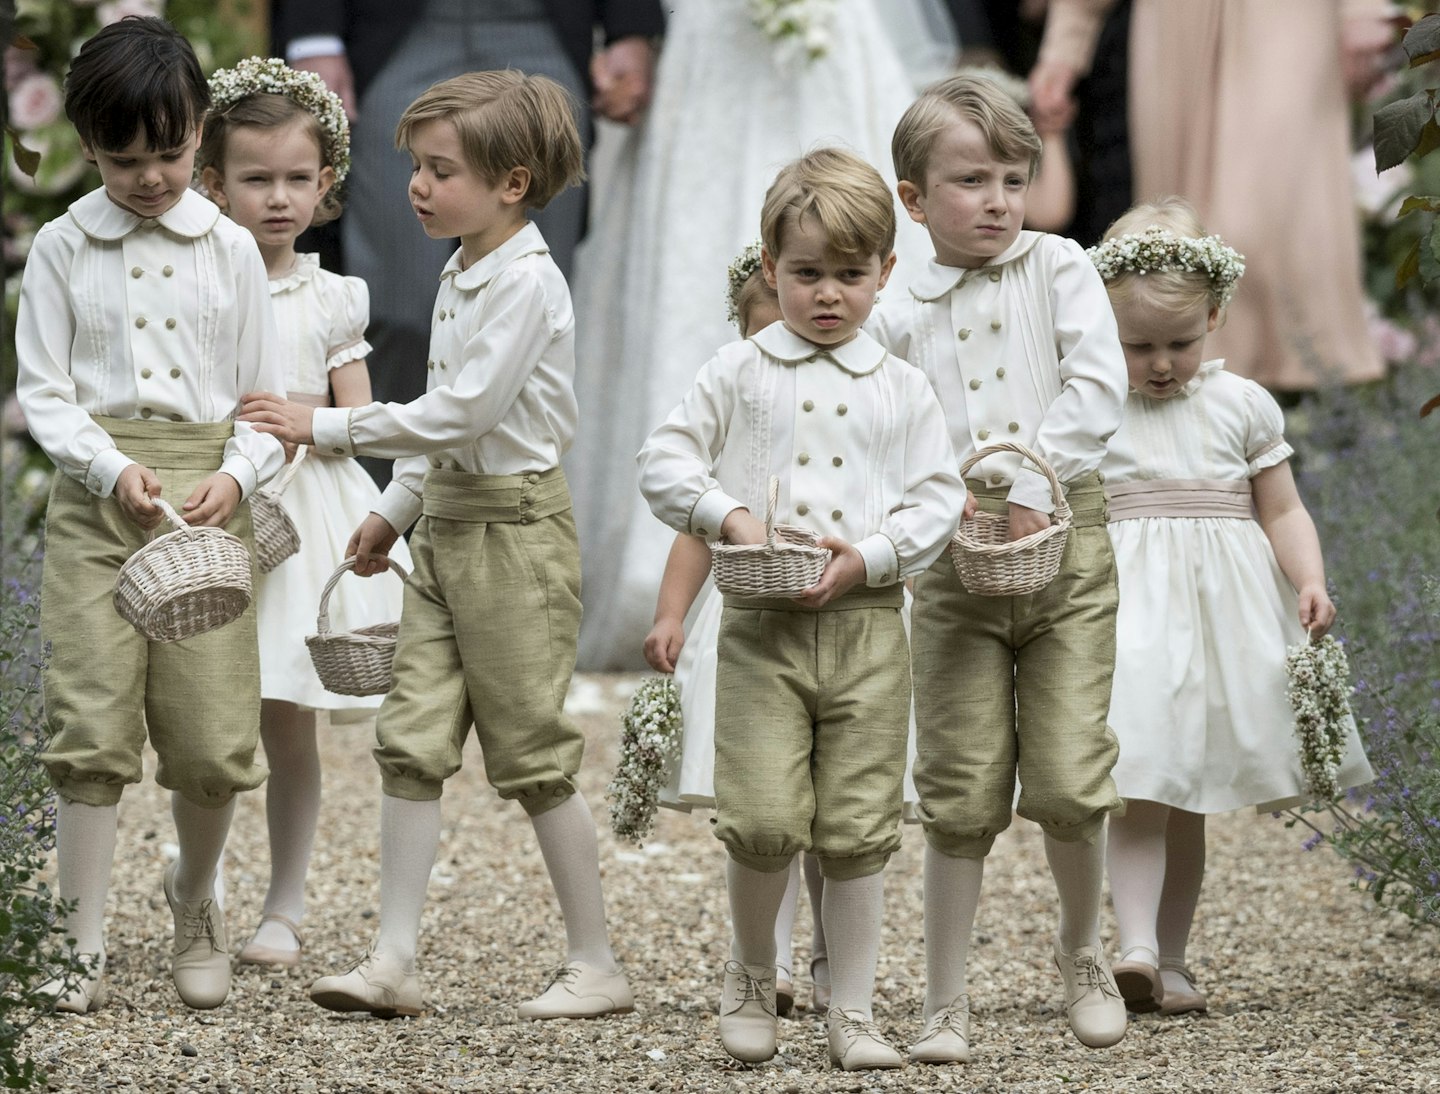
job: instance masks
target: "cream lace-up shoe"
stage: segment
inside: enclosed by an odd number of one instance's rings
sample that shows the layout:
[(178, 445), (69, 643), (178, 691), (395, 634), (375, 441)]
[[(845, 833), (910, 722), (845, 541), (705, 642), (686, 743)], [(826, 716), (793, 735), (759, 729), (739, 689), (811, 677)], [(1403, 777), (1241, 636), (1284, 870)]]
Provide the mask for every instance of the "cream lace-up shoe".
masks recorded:
[(624, 973), (618, 967), (608, 972), (579, 960), (566, 962), (553, 971), (548, 985), (541, 995), (520, 1005), (518, 1012), (520, 1017), (530, 1019), (589, 1018), (633, 1012), (634, 1008), (633, 996)]
[(858, 1011), (840, 1010), (832, 1007), (827, 1014), (829, 1056), (832, 1066), (848, 1071), (900, 1068), (904, 1062), (901, 1055), (885, 1038), (875, 1021)]
[(935, 1013), (927, 1022), (921, 1036), (909, 1049), (909, 1059), (914, 1062), (935, 1064), (954, 1063), (967, 1063), (971, 1060), (970, 1045), (970, 1019), (968, 995), (962, 994), (950, 1004)]
[(179, 901), (173, 894), (174, 876), (179, 863), (170, 863), (164, 874), (163, 889), (174, 919), (175, 937), (172, 964), (172, 977), (182, 1002), (195, 1009), (214, 1009), (225, 1001), (230, 987), (231, 965), (223, 913), (214, 896), (192, 901)]
[(321, 1007), (338, 1012), (368, 1012), (380, 1018), (411, 1017), (424, 1014), (424, 1003), (420, 983), (412, 968), (407, 970), (394, 958), (386, 954), (369, 951), (347, 974), (319, 978), (310, 989), (310, 999)]
[(746, 965), (733, 960), (726, 962), (720, 1010), (719, 1024), (722, 1043), (729, 1054), (741, 1062), (756, 1063), (771, 1059), (777, 1052), (777, 1018), (775, 1000), (775, 968), (768, 965)]
[(1124, 1037), (1128, 1021), (1124, 1002), (1102, 952), (1095, 946), (1084, 946), (1071, 953), (1063, 952), (1056, 942), (1054, 949), (1054, 958), (1065, 984), (1065, 1006), (1070, 1025), (1077, 1038), (1088, 1047), (1101, 1048), (1112, 1046)]

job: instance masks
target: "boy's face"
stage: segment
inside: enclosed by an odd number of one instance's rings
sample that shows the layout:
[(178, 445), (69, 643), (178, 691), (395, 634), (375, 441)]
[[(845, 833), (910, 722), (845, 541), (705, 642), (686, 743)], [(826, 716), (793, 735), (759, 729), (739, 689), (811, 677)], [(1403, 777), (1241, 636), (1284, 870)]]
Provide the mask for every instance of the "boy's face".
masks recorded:
[(184, 143), (174, 149), (147, 150), (147, 137), (142, 127), (124, 149), (111, 151), (83, 146), (85, 158), (97, 166), (106, 192), (112, 201), (138, 216), (145, 218), (158, 217), (178, 203), (191, 182), (195, 157), (200, 143), (201, 129), (197, 126)]
[(926, 167), (923, 192), (914, 180), (901, 180), (896, 190), (911, 219), (927, 227), (936, 251), (936, 260), (943, 265), (974, 268), (1004, 252), (1015, 240), (1022, 226), (1029, 180), (1029, 163), (998, 161), (978, 124), (957, 115), (953, 123), (937, 137)]
[(883, 259), (876, 254), (863, 258), (839, 254), (830, 248), (828, 238), (814, 217), (806, 216), (785, 226), (780, 254), (774, 256), (762, 251), (762, 266), (767, 283), (777, 291), (780, 312), (787, 326), (797, 335), (819, 346), (836, 346), (848, 341), (868, 318), (879, 290), (884, 286), (896, 259), (893, 253)]
[(410, 135), (409, 150), (413, 162), (408, 195), (413, 208), (427, 236), (437, 239), (461, 238), (466, 266), (487, 255), (522, 227), (525, 219), (523, 200), (530, 182), (529, 170), (518, 167), (492, 184), (466, 161), (460, 137), (453, 123), (445, 119), (433, 119), (416, 124)]

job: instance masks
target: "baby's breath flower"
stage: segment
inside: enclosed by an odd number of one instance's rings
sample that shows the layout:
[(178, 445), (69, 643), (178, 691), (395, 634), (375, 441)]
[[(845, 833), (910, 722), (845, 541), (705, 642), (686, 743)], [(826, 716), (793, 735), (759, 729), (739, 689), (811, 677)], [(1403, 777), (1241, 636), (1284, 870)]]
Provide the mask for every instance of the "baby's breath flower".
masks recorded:
[(237, 102), (254, 94), (273, 94), (288, 97), (316, 118), (324, 138), (328, 163), (334, 169), (336, 186), (343, 182), (350, 168), (349, 126), (340, 97), (328, 89), (319, 75), (313, 72), (292, 69), (280, 59), (254, 56), (240, 60), (233, 68), (216, 70), (209, 80), (213, 114), (220, 115)]
[(751, 275), (760, 268), (762, 243), (757, 240), (746, 246), (728, 268), (727, 289), (727, 317), (731, 323), (739, 323), (738, 303), (741, 290)]
[(680, 739), (681, 711), (678, 688), (672, 676), (658, 676), (643, 681), (633, 697), (630, 706), (621, 716), (622, 731), (619, 762), (614, 776), (605, 793), (609, 801), (612, 829), (617, 836), (640, 844), (651, 835), (666, 762), (676, 754)]
[(747, 0), (752, 20), (776, 45), (776, 61), (784, 68), (798, 61), (810, 62), (829, 52), (835, 0)]
[(1316, 799), (1331, 800), (1339, 795), (1337, 775), (1342, 761), (1351, 713), (1348, 697), (1351, 690), (1349, 665), (1344, 649), (1333, 637), (1328, 635), (1317, 641), (1307, 640), (1287, 650), (1286, 666), (1289, 678), (1287, 695), (1295, 714), (1295, 733), (1299, 743), (1300, 761), (1311, 793)]
[(1159, 226), (1152, 226), (1139, 233), (1129, 233), (1106, 240), (1086, 251), (1104, 281), (1110, 281), (1128, 271), (1144, 275), (1152, 271), (1203, 271), (1209, 278), (1213, 302), (1222, 309), (1228, 305), (1238, 281), (1245, 271), (1244, 257), (1224, 243), (1220, 237), (1212, 235), (1198, 238), (1179, 236)]

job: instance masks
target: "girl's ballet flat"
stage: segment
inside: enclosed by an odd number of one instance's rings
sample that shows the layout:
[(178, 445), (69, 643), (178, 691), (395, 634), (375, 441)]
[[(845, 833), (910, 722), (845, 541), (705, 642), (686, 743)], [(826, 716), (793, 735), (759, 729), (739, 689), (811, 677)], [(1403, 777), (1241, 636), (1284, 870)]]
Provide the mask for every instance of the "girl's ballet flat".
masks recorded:
[(63, 983), (57, 980), (50, 981), (38, 988), (38, 994), (55, 1000), (54, 1009), (56, 1013), (84, 1014), (97, 1010), (102, 1006), (108, 993), (104, 982), (105, 958), (100, 956), (93, 975), (82, 980), (67, 992), (62, 993)]
[(794, 986), (792, 980), (777, 978), (775, 983), (776, 1003), (776, 1012), (779, 1017), (789, 1017), (794, 1007)]
[(262, 916), (261, 925), (271, 921), (281, 923), (290, 930), (296, 941), (296, 947), (292, 949), (280, 949), (259, 944), (252, 938), (239, 952), (235, 958), (238, 963), (292, 968), (300, 965), (303, 946), (303, 938), (297, 924), (285, 916), (273, 913), (268, 913)]
[(1186, 966), (1178, 962), (1164, 961), (1161, 965), (1161, 970), (1177, 972), (1184, 978), (1188, 990), (1172, 990), (1165, 993), (1159, 1007), (1161, 1014), (1168, 1016), (1189, 1013), (1205, 1013), (1209, 1010), (1206, 997), (1195, 988), (1195, 978)]
[(1132, 949), (1110, 968), (1127, 1008), (1134, 1013), (1149, 1013), (1162, 1009), (1165, 993), (1159, 967), (1143, 959), (1131, 959), (1130, 954), (1148, 955), (1148, 951), (1141, 949)]

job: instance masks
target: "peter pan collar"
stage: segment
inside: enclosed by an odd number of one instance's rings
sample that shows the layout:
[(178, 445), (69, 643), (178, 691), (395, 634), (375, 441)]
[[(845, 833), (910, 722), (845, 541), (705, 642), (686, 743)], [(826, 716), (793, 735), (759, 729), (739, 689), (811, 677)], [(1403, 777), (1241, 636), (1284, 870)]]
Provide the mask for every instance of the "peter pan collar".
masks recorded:
[(311, 280), (320, 267), (318, 254), (310, 253), (301, 253), (296, 255), (296, 262), (292, 271), (281, 277), (268, 280), (269, 291), (272, 296), (281, 294)]
[(221, 215), (219, 207), (193, 190), (185, 190), (178, 202), (158, 217), (143, 218), (120, 206), (110, 199), (103, 186), (72, 203), (67, 211), (86, 235), (98, 241), (120, 240), (135, 230), (162, 227), (172, 234), (191, 239), (199, 238), (209, 233)]
[(453, 254), (440, 276), (441, 280), (452, 279), (455, 288), (462, 291), (473, 291), (485, 286), (504, 268), (515, 260), (530, 254), (548, 253), (549, 248), (537, 226), (527, 221), (524, 227), (512, 237), (468, 268), (461, 267), (463, 247)]
[(798, 336), (780, 320), (751, 336), (751, 340), (769, 356), (786, 364), (797, 364), (824, 356), (855, 376), (864, 376), (880, 367), (887, 355), (887, 350), (862, 330), (846, 343), (837, 347), (820, 347)]
[(933, 259), (926, 263), (925, 267), (912, 281), (909, 288), (912, 295), (921, 301), (933, 301), (945, 296), (965, 280), (1004, 265), (1021, 257), (1034, 248), (1045, 233), (1022, 230), (1012, 244), (1001, 254), (990, 259), (978, 267), (968, 268), (943, 265)]

